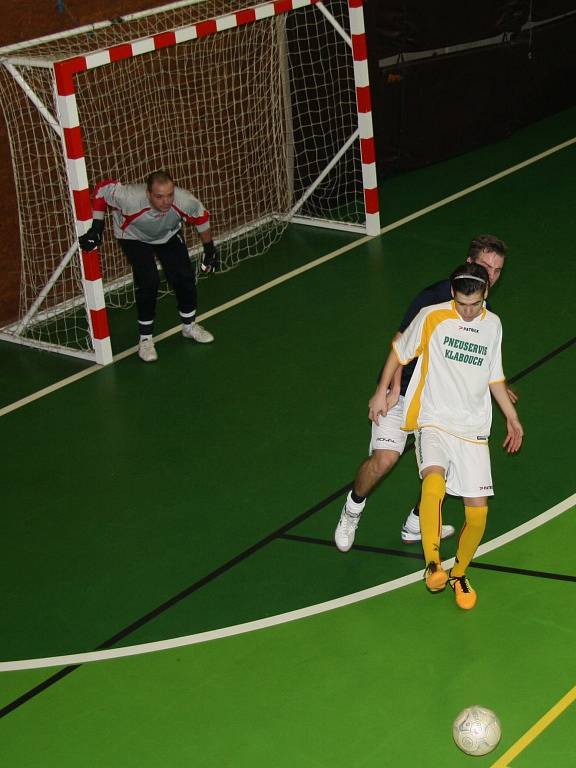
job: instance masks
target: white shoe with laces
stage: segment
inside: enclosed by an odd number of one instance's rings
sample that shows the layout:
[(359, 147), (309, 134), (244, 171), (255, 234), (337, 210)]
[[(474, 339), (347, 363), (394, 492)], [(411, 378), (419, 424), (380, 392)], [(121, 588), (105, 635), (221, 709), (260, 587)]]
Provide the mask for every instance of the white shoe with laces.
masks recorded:
[(356, 514), (349, 511), (345, 504), (342, 510), (339, 522), (336, 529), (334, 538), (337, 548), (342, 552), (346, 552), (350, 550), (354, 542), (355, 533), (361, 517), (361, 512)]
[(152, 362), (157, 361), (158, 357), (154, 344), (153, 339), (149, 338), (150, 339), (141, 339), (139, 343), (138, 350), (138, 357), (145, 362)]
[(189, 338), (199, 343), (210, 343), (214, 341), (214, 336), (207, 330), (197, 323), (194, 322), (189, 324), (183, 324), (182, 329), (182, 334), (185, 338)]
[[(412, 509), (407, 518), (401, 530), (401, 538), (403, 543), (407, 544), (419, 542), (421, 541), (420, 521), (419, 516), (414, 514), (414, 509)], [(455, 528), (450, 525), (442, 525), (441, 532), (441, 539), (445, 539), (453, 536), (455, 532)]]

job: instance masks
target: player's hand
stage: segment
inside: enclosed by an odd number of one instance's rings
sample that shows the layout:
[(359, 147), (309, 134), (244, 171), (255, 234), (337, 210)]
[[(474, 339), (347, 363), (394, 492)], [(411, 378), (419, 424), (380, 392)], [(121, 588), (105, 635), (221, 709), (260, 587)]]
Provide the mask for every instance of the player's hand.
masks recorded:
[(506, 384), (506, 390), (509, 397), (512, 403), (513, 404), (514, 404), (518, 401), (519, 397), (515, 391), (510, 387)]
[(507, 435), (502, 447), (509, 453), (515, 453), (520, 449), (523, 439), (524, 432), (522, 426), (516, 417), (515, 419), (507, 419)]
[(78, 238), (79, 244), (83, 251), (89, 252), (100, 246), (102, 242), (103, 222), (94, 222), (94, 223), (86, 233)]
[(378, 425), (380, 416), (385, 417), (388, 411), (388, 405), (387, 401), (388, 393), (382, 394), (377, 391), (370, 400), (368, 405), (369, 409), (369, 418), (374, 424)]
[(201, 261), (200, 268), (203, 273), (208, 274), (215, 271), (219, 268), (219, 260), (217, 251), (213, 241), (208, 242), (203, 244), (204, 253)]

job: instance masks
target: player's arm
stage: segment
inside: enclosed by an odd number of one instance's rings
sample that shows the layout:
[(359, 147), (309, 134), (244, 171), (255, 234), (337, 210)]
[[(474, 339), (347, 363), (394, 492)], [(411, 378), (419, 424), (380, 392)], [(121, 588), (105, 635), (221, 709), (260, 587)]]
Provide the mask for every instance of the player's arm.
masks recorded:
[(506, 383), (506, 390), (511, 401), (513, 405), (514, 404), (518, 401), (519, 397), (517, 393)]
[(104, 219), (107, 208), (111, 201), (115, 193), (117, 188), (122, 186), (115, 180), (109, 178), (98, 183), (94, 189), (93, 198), (93, 219), (91, 227), (83, 235), (78, 238), (80, 246), (83, 250), (89, 252), (100, 246), (102, 242), (104, 227)]
[(520, 448), (523, 440), (524, 430), (518, 418), (517, 412), (509, 395), (505, 381), (494, 382), (489, 385), (492, 395), (498, 404), (506, 420), (507, 428), (507, 435), (503, 445), (504, 449), (509, 453), (516, 453)]
[[(399, 365), (392, 377), (389, 389), (388, 398), (388, 405), (389, 409), (395, 405), (399, 398), (400, 394), (403, 366)], [(392, 344), (400, 338), (402, 334), (401, 332), (397, 332), (393, 338)]]
[(378, 425), (379, 415), (385, 416), (390, 409), (397, 403), (400, 389), (401, 368), (422, 352), (421, 344), (423, 327), (429, 310), (425, 307), (417, 315), (403, 333), (397, 332), (392, 341), (392, 349), (383, 368), (379, 383), (375, 393), (369, 402), (369, 418)]
[(210, 215), (208, 210), (204, 206), (201, 201), (189, 192), (179, 188), (179, 200), (182, 208), (175, 206), (185, 221), (195, 226), (197, 232), (203, 247), (203, 254), (200, 265), (201, 271), (206, 274), (216, 271), (220, 267), (218, 253), (215, 245), (213, 239), (210, 226)]
[[(449, 289), (444, 286), (444, 281), (428, 287), (422, 290), (413, 300), (405, 313), (399, 326), (398, 331), (393, 339), (393, 343), (399, 339), (408, 328), (423, 309), (429, 306), (448, 300), (450, 296)], [(396, 403), (400, 394), (402, 375), (403, 377), (403, 366), (400, 366), (396, 372), (391, 385), (391, 393), (396, 393)]]
[[(394, 406), (398, 400), (399, 386), (399, 375), (398, 377), (397, 394), (393, 394), (391, 389), (393, 381), (398, 372), (401, 372), (401, 363), (393, 346), (385, 363), (376, 391), (369, 401), (369, 419), (377, 425), (380, 415), (385, 416), (390, 408)], [(398, 333), (395, 340), (399, 335)]]
[[(392, 344), (401, 338), (402, 335), (412, 323), (423, 308), (439, 302), (439, 296), (434, 291), (434, 286), (425, 289), (418, 294), (411, 303), (400, 324), (399, 329), (392, 340)], [(397, 403), (400, 395), (403, 365), (399, 364), (393, 376), (389, 385), (389, 390), (387, 394), (387, 406), (389, 411)]]
[(207, 274), (211, 272), (216, 271), (219, 267), (219, 259), (217, 250), (213, 240), (210, 228), (209, 228), (198, 233), (203, 247), (203, 255), (200, 267), (202, 271)]
[(83, 251), (90, 252), (101, 245), (103, 237), (104, 225), (104, 219), (99, 220), (93, 219), (93, 223), (86, 233), (78, 238), (79, 244)]

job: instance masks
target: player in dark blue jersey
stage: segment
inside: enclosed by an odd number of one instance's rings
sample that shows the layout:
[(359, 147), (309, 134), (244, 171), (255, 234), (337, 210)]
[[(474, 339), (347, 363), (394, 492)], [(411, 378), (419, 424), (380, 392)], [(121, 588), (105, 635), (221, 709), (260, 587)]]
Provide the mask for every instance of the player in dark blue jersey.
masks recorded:
[[(389, 391), (387, 416), (380, 415), (378, 424), (372, 424), (372, 434), (369, 457), (363, 461), (358, 470), (352, 488), (347, 497), (335, 533), (335, 543), (340, 551), (346, 552), (352, 547), (357, 527), (368, 496), (384, 476), (393, 468), (405, 448), (407, 433), (401, 429), (403, 422), (403, 399), (416, 364), (415, 360), (412, 364), (399, 368)], [(507, 246), (502, 240), (490, 235), (480, 235), (471, 240), (466, 261), (479, 263), (487, 270), (491, 287), (499, 278), (505, 261)], [(398, 338), (422, 308), (451, 300), (450, 280), (446, 279), (429, 286), (416, 296), (407, 311), (394, 338)], [(402, 542), (408, 544), (421, 541), (419, 513), (417, 504), (409, 514), (402, 527), (401, 536)], [(442, 539), (454, 535), (454, 526), (442, 525)], [(513, 403), (517, 398), (512, 391), (508, 390)]]

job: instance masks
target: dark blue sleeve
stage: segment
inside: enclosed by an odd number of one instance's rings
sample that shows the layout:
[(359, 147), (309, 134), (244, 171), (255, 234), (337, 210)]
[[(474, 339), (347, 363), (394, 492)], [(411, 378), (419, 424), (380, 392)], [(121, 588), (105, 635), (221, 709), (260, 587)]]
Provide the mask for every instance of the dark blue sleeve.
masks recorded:
[(398, 329), (400, 333), (404, 332), (422, 308), (451, 300), (450, 280), (443, 280), (426, 288), (417, 295), (410, 305)]

